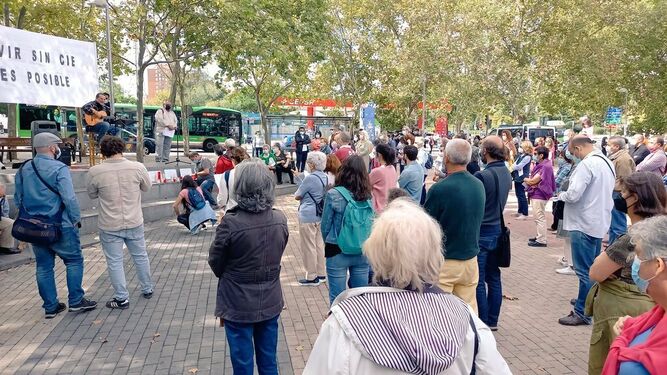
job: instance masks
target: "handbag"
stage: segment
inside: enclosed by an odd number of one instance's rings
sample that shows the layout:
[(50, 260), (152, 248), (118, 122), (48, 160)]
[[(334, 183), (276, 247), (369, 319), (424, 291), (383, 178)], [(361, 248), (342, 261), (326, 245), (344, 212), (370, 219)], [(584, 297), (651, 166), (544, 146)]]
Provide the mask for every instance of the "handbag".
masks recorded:
[(505, 225), (503, 212), (500, 199), (499, 183), (497, 173), (491, 168), (495, 183), (496, 188), (498, 205), (501, 219), (501, 233), (497, 241), (496, 253), (498, 266), (504, 268), (510, 267), (511, 259), (511, 253), (510, 230)]
[[(62, 203), (62, 198), (59, 192), (44, 181), (35, 165), (34, 160), (30, 160), (32, 167), (41, 183), (58, 196), (61, 200), (61, 205), (57, 212), (54, 216), (36, 215), (29, 213), (23, 204), (19, 208), (18, 216), (15, 221), (12, 228), (12, 236), (18, 240), (21, 241), (43, 246), (47, 246), (59, 241), (61, 237), (62, 215), (64, 208), (64, 203)], [(23, 182), (21, 171), (22, 166), (18, 173)]]
[(318, 178), (321, 183), (323, 188), (323, 192), (322, 199), (319, 201), (315, 200), (311, 193), (307, 191), (307, 193), (310, 198), (315, 204), (316, 211), (316, 215), (317, 217), (321, 217), (323, 213), (325, 196), (326, 194), (326, 186), (322, 179), (318, 177)]

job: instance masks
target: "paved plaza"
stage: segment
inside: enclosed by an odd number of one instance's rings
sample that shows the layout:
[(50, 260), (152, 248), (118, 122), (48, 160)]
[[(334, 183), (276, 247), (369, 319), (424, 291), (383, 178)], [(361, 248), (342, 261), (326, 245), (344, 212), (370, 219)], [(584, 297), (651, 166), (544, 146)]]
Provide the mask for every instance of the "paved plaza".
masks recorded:
[[(84, 249), (85, 265), (84, 287), (88, 297), (98, 301), (100, 307), (88, 313), (64, 313), (52, 320), (45, 320), (34, 277), (35, 265), (31, 264), (0, 272), (0, 374), (154, 374), (232, 374), (223, 327), (219, 327), (213, 315), (217, 282), (207, 263), (208, 249), (214, 235), (211, 229), (193, 237), (173, 219), (162, 223), (147, 225), (146, 241), (157, 291), (151, 300), (142, 299), (131, 260), (126, 258), (131, 307), (123, 311), (106, 309), (103, 305), (113, 293), (106, 271), (106, 264), (99, 244)], [(534, 249), (526, 246), (527, 238), (534, 236), (534, 222), (509, 219), (517, 207), (512, 191), (506, 211), (513, 242), (513, 267), (503, 271), (504, 294), (513, 299), (504, 299), (497, 340), (500, 349), (515, 374), (586, 374), (590, 327), (565, 327), (558, 325), (557, 319), (569, 312), (569, 300), (576, 296), (577, 277), (556, 275), (557, 260), (562, 254), (562, 243), (550, 235), (548, 249)], [(296, 211), (297, 205), (290, 195), (278, 198), (277, 206), (286, 213), (291, 230), (289, 243), (283, 258), (282, 282), (286, 306), (281, 316), (278, 355), (280, 374), (301, 374), (320, 327), (327, 314), (328, 293), (326, 284), (316, 287), (299, 287), (296, 281), (302, 274)], [(60, 300), (66, 303), (66, 291), (63, 264), (59, 263), (56, 269)]]

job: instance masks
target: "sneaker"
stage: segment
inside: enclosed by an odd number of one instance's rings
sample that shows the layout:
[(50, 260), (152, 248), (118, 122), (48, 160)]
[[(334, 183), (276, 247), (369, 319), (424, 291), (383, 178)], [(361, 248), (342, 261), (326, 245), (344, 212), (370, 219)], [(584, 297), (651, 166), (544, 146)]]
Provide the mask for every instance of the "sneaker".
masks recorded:
[(318, 280), (319, 278), (320, 282), (325, 283), (327, 282), (327, 280), (326, 276), (318, 276)]
[(147, 293), (142, 293), (142, 294), (145, 299), (151, 299), (153, 295), (153, 292), (152, 291)]
[(95, 309), (97, 306), (97, 302), (88, 300), (89, 299), (83, 298), (82, 298), (79, 304), (69, 306), (69, 312), (87, 311)]
[(3, 254), (17, 254), (21, 253), (21, 250), (16, 248), (8, 248), (0, 247), (0, 253)]
[(301, 286), (318, 286), (322, 283), (321, 282), (318, 276), (312, 280), (302, 279), (298, 281)]
[(558, 269), (557, 268), (556, 273), (564, 275), (576, 275), (576, 274), (573, 268), (568, 265), (568, 266), (561, 269)]
[(498, 327), (496, 326), (489, 326), (489, 329), (494, 332), (497, 331), (498, 331)]
[(55, 310), (45, 312), (45, 318), (47, 319), (51, 319), (55, 317), (56, 317), (56, 315), (66, 310), (67, 306), (63, 303), (58, 303), (58, 304)]
[(547, 247), (547, 244), (545, 243), (541, 243), (531, 239), (531, 240), (528, 241), (528, 246), (533, 247)]
[(527, 218), (529, 217), (525, 215), (521, 215), (517, 217), (516, 216), (516, 220), (521, 220), (521, 221), (529, 219)]
[(565, 267), (568, 267), (569, 265), (569, 263), (565, 257), (561, 257), (557, 262), (559, 264)]
[(197, 225), (192, 231), (191, 229), (191, 235), (193, 235), (193, 236), (198, 234), (201, 229), (201, 225)]
[(127, 309), (129, 306), (129, 301), (128, 299), (122, 300), (116, 299), (118, 298), (112, 298), (114, 299), (110, 300), (106, 303), (106, 307), (112, 309)]
[(550, 230), (550, 233), (554, 235), (557, 235), (558, 234), (558, 230)]
[(571, 311), (569, 315), (558, 320), (558, 323), (562, 325), (569, 326), (589, 325), (590, 323), (587, 322), (582, 318), (573, 312)]

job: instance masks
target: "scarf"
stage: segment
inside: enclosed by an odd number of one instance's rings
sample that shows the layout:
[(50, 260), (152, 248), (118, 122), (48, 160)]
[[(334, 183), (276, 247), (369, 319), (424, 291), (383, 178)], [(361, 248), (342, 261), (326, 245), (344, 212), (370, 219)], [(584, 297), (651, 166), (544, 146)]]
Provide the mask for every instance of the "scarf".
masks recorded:
[[(631, 361), (640, 363), (652, 374), (657, 374), (667, 367), (667, 318), (663, 307), (656, 305), (653, 309), (637, 317), (626, 320), (623, 330), (620, 335), (616, 338), (612, 344), (601, 375), (617, 375), (621, 362)], [(641, 344), (631, 347), (629, 347), (632, 340), (645, 331), (653, 327), (655, 327), (646, 341)]]

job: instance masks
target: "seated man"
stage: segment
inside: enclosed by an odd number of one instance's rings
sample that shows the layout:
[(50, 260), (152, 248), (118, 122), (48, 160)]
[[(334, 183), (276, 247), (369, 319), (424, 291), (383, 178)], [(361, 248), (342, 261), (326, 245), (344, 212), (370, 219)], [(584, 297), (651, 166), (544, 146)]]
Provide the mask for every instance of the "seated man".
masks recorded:
[(215, 183), (214, 173), (215, 169), (212, 161), (207, 158), (203, 158), (198, 152), (192, 152), (187, 156), (196, 164), (196, 173), (193, 177), (201, 188), (205, 198), (210, 204), (213, 209), (218, 209), (217, 203), (213, 196), (213, 190)]
[(93, 132), (97, 134), (96, 141), (99, 143), (102, 137), (106, 134), (110, 127), (110, 123), (105, 120), (110, 114), (110, 108), (106, 105), (108, 98), (108, 94), (102, 93), (97, 93), (95, 100), (85, 104), (82, 108), (85, 118), (85, 122), (88, 126), (86, 128), (86, 132)]
[(16, 248), (16, 242), (11, 233), (14, 221), (9, 216), (9, 205), (6, 199), (5, 186), (4, 184), (0, 183), (0, 253), (5, 254), (13, 254), (20, 253), (20, 250)]

